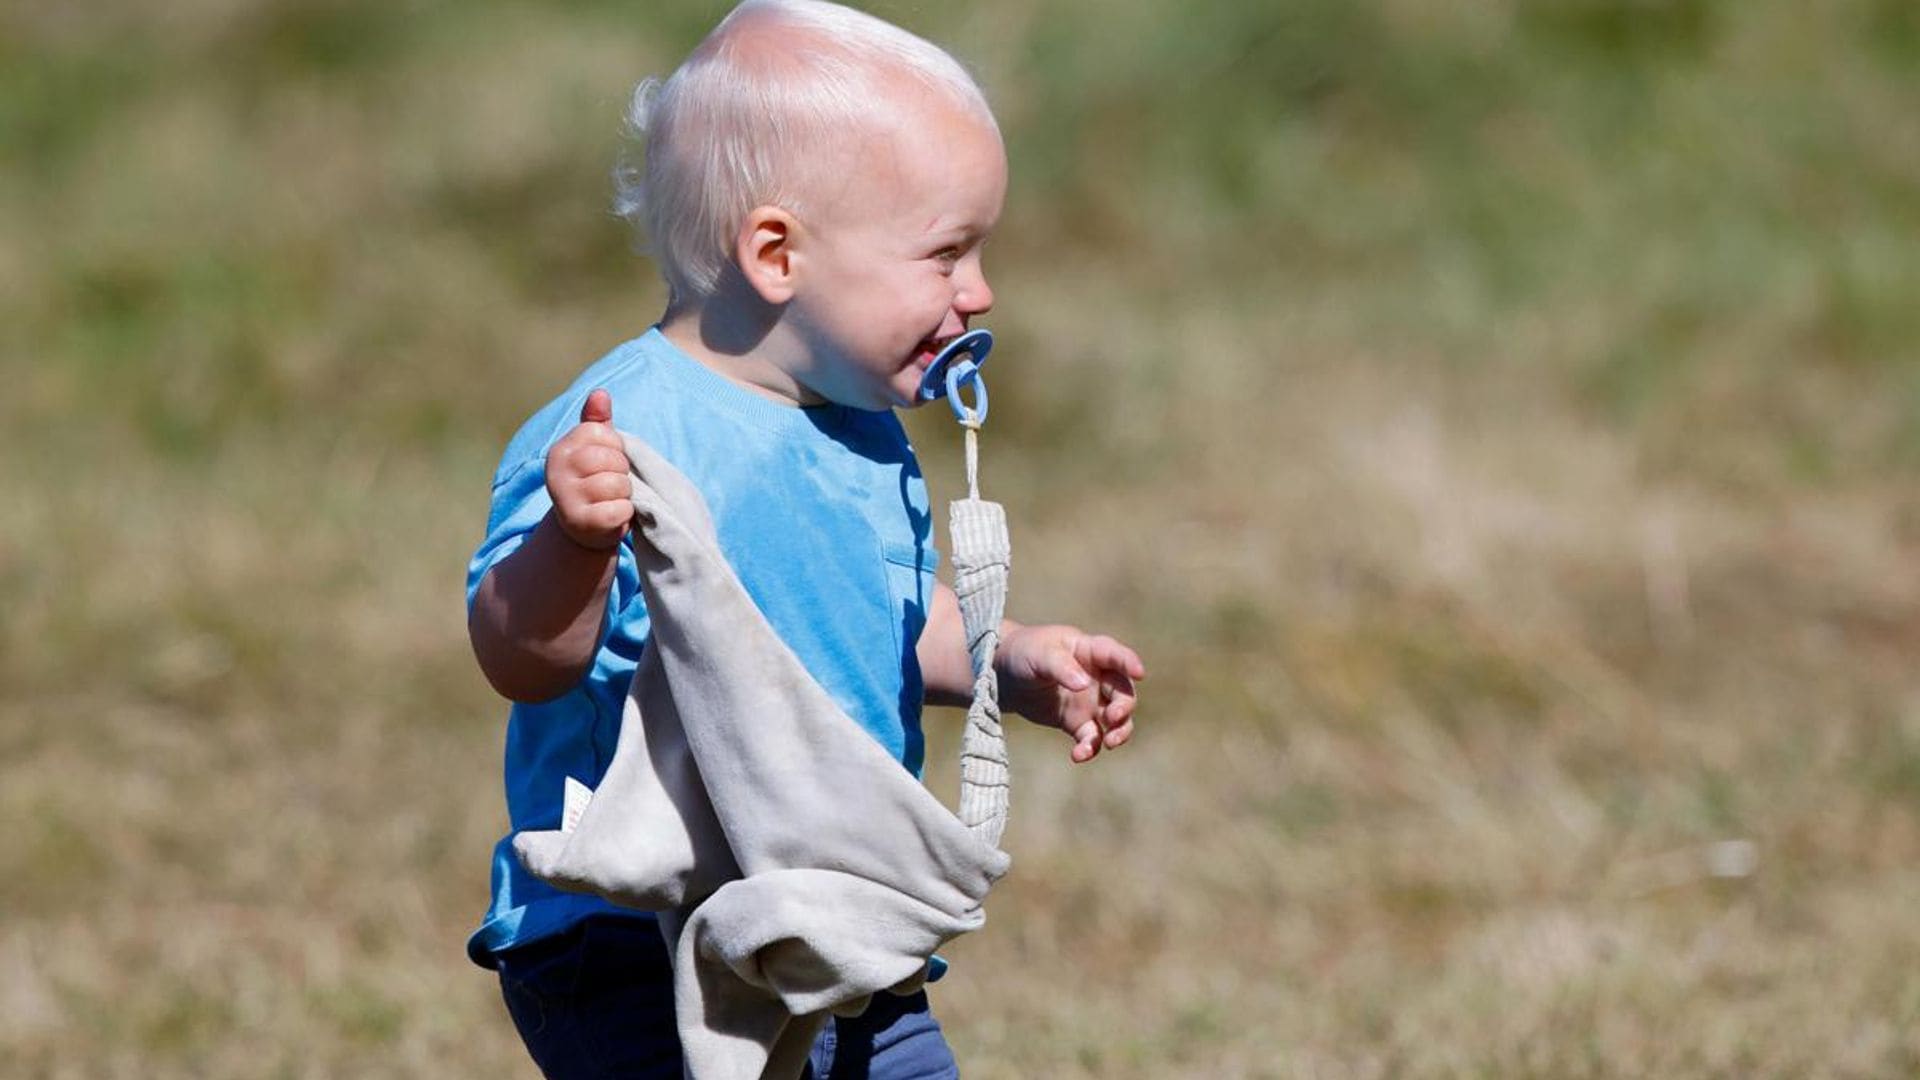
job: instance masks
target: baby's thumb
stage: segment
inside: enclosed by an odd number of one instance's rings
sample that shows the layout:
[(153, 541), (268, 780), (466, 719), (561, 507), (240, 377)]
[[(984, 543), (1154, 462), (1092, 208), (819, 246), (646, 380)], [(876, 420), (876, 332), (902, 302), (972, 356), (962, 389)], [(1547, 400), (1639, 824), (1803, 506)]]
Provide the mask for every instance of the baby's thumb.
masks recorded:
[(1066, 649), (1058, 649), (1049, 654), (1044, 665), (1044, 674), (1057, 684), (1076, 692), (1083, 690), (1091, 686), (1093, 681), (1086, 671)]
[(583, 405), (580, 417), (581, 423), (609, 423), (612, 418), (612, 407), (610, 393), (604, 389), (596, 389), (591, 392)]

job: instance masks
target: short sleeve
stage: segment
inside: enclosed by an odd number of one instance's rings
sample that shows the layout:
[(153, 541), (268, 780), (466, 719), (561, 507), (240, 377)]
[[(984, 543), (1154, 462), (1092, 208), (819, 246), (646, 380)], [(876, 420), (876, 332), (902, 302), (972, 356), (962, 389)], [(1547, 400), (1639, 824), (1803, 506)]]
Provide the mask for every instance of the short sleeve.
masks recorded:
[(542, 457), (529, 457), (503, 473), (493, 486), (486, 535), (469, 563), (466, 585), (466, 600), (470, 608), (480, 584), (492, 567), (516, 550), (552, 506), (544, 481), (544, 463)]

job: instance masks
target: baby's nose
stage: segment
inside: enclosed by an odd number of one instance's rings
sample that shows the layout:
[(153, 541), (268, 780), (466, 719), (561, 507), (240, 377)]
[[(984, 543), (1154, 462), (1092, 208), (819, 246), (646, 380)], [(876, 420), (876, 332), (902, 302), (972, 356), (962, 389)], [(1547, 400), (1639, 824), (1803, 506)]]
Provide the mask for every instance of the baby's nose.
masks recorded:
[(983, 314), (990, 310), (994, 301), (994, 294), (983, 272), (976, 271), (969, 279), (963, 282), (955, 300), (955, 309), (966, 315)]

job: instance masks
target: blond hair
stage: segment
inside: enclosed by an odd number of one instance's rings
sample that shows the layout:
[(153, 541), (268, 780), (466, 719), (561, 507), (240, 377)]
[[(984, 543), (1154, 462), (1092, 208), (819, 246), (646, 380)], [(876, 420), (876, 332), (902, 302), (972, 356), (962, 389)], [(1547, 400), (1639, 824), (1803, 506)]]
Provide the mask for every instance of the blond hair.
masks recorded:
[(944, 49), (874, 16), (823, 0), (747, 0), (733, 10), (668, 78), (643, 80), (632, 95), (626, 122), (638, 150), (615, 170), (615, 210), (635, 226), (678, 302), (700, 301), (712, 293), (731, 254), (739, 224), (755, 206), (776, 204), (800, 215), (805, 191), (824, 146), (862, 131), (897, 104), (901, 74), (994, 124), (986, 100), (974, 78)]

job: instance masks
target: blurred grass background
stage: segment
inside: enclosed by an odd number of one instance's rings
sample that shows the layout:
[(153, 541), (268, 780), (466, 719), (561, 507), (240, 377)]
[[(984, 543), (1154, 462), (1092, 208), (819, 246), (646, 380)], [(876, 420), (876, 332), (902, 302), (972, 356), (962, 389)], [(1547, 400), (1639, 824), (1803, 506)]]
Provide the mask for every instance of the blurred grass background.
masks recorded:
[[(1015, 613), (1107, 628), (1140, 646), (1153, 670), (1137, 744), (1082, 770), (1038, 731), (1016, 733), (1015, 869), (936, 1000), (970, 1077), (1913, 1076), (1920, 1066), (1920, 271), (1920, 9), (1905, 0), (1388, 0), (1070, 5), (874, 3), (973, 62), (1002, 114), (1015, 174), (991, 257), (1000, 341), (984, 480), (1016, 521)], [(484, 902), (487, 849), (505, 825), (497, 772), (504, 715), (468, 657), (459, 594), (498, 451), (522, 416), (658, 312), (662, 292), (606, 207), (623, 95), (641, 75), (666, 71), (720, 14), (721, 4), (188, 0), (0, 8), (0, 820), (0, 1074), (42, 1077), (532, 1076), (488, 977), (460, 949)], [(909, 419), (938, 499), (956, 491), (955, 431), (931, 412)]]

